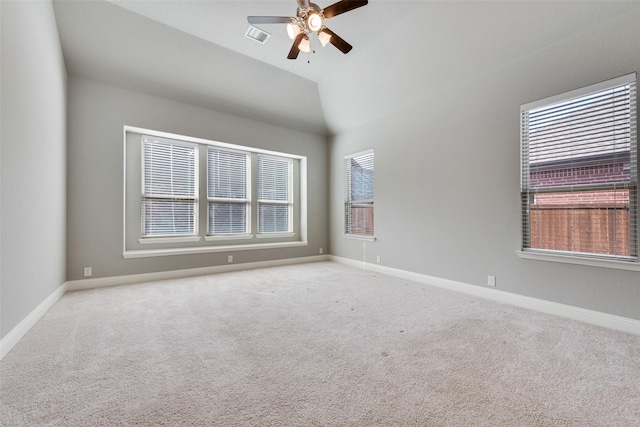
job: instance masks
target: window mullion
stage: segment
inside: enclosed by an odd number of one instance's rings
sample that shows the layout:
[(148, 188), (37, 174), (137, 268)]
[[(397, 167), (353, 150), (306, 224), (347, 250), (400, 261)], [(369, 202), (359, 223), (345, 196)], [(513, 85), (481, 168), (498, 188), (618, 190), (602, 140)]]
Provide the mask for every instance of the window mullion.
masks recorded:
[(210, 202), (219, 202), (236, 203), (240, 204), (241, 203), (245, 203), (245, 204), (249, 202), (249, 200), (245, 198), (244, 199), (234, 198), (211, 197), (210, 197), (206, 199)]
[(259, 203), (279, 205), (290, 205), (294, 204), (292, 202), (287, 200), (287, 201), (274, 200), (266, 199), (259, 199), (258, 202)]
[(250, 174), (249, 178), (250, 196), (250, 216), (249, 220), (250, 224), (250, 228), (249, 233), (256, 237), (258, 231), (258, 207), (259, 203), (258, 198), (258, 184), (257, 180), (258, 174), (258, 156), (256, 153), (252, 153), (250, 157)]
[(208, 206), (207, 195), (208, 187), (207, 182), (208, 160), (206, 147), (200, 145), (198, 146), (199, 154), (199, 172), (198, 177), (199, 189), (198, 193), (199, 197), (198, 208), (198, 215), (199, 235), (203, 236), (207, 234), (208, 226)]

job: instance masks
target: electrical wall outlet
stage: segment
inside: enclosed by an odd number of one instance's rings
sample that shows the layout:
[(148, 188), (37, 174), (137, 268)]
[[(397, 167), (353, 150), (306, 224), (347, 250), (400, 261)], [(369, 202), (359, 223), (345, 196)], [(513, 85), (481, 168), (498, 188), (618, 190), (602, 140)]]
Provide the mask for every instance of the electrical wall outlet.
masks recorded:
[(233, 261), (233, 257), (232, 255), (228, 255), (228, 263), (232, 263)]
[(494, 276), (489, 275), (488, 278), (487, 282), (488, 286), (495, 287), (496, 285), (496, 277)]
[(323, 248), (319, 248), (319, 254), (323, 254)]
[(381, 263), (381, 257), (378, 255), (376, 258), (376, 263), (379, 264)]
[(91, 277), (92, 275), (92, 267), (84, 267), (84, 277)]

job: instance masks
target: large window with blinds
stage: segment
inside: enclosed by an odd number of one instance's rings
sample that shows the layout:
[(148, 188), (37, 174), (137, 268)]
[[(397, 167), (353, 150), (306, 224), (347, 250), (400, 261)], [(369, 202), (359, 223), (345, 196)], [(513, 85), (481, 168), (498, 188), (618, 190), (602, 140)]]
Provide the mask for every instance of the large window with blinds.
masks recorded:
[(124, 257), (135, 257), (216, 251), (306, 245), (306, 211), (305, 202), (306, 158), (295, 155), (129, 127), (125, 127), (125, 212)]
[(637, 134), (636, 75), (632, 74), (521, 106), (521, 187), (522, 209), (522, 248), (524, 252), (536, 252), (574, 257), (583, 257), (633, 262), (638, 262)]
[(357, 236), (373, 238), (374, 232), (374, 154), (373, 149), (347, 156), (344, 161), (345, 173), (345, 234), (348, 236)]

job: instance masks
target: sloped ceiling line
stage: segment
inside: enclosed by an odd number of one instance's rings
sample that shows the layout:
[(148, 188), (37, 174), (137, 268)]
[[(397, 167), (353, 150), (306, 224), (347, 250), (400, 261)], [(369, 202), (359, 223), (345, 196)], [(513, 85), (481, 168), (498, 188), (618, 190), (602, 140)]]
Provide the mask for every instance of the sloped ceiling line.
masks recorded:
[(70, 74), (301, 131), (322, 135), (336, 134), (359, 126), (424, 99), (446, 87), (480, 74), (640, 7), (640, 2), (508, 2), (371, 0), (367, 6), (331, 19), (331, 28), (355, 47), (347, 56), (334, 48), (316, 48), (316, 53), (294, 61), (285, 59), (291, 45), (283, 25), (262, 26), (273, 35), (264, 46), (245, 37), (248, 15), (295, 15), (296, 2), (292, 0), (272, 1), (139, 1), (124, 0), (73, 1), (53, 0), (54, 8), (67, 68)]

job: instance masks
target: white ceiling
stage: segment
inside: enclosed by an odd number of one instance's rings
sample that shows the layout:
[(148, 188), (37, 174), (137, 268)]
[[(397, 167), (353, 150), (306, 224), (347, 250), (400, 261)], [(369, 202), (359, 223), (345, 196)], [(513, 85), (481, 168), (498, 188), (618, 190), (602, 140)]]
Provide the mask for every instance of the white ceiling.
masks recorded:
[[(259, 25), (272, 35), (264, 46), (245, 37), (248, 15), (294, 16), (297, 1), (146, 0), (74, 1), (53, 0), (68, 73), (75, 75), (294, 129), (321, 134), (342, 132), (421, 100), (442, 89), (515, 60), (640, 7), (640, 2), (582, 1), (552, 2), (432, 1), (370, 0), (368, 5), (327, 20), (325, 24), (355, 47), (346, 56), (330, 44), (323, 48), (315, 39), (315, 53), (300, 53), (297, 60), (286, 60), (291, 44), (283, 24)], [(318, 1), (320, 8), (334, 3)]]
[[(322, 47), (314, 36), (311, 40), (315, 48), (315, 54), (306, 54), (301, 52), (297, 60), (290, 60), (286, 58), (292, 44), (286, 33), (286, 25), (280, 24), (256, 25), (272, 35), (264, 46), (243, 36), (249, 27), (247, 15), (266, 16), (295, 16), (297, 5), (296, 0), (264, 1), (202, 1), (110, 0), (114, 4), (129, 10), (203, 39), (317, 82), (337, 68), (341, 63), (349, 58), (332, 46)], [(325, 21), (327, 26), (351, 44), (357, 51), (373, 41), (371, 28), (384, 28), (387, 20), (397, 21), (419, 6), (420, 2), (373, 1), (368, 5)], [(325, 7), (338, 0), (329, 0), (324, 2), (317, 0), (320, 7)], [(404, 7), (398, 7), (397, 3), (404, 3)]]

